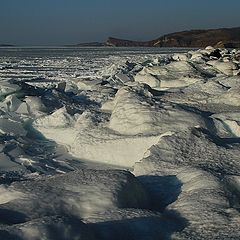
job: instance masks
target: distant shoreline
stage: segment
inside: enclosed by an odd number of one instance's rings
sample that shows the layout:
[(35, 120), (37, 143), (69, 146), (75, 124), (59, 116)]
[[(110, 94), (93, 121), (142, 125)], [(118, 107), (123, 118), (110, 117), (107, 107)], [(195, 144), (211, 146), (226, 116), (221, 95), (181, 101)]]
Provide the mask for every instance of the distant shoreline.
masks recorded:
[(0, 44), (0, 47), (14, 47), (16, 45), (6, 44)]
[[(212, 46), (216, 48), (240, 48), (240, 27), (233, 28), (224, 28), (201, 30), (193, 30), (177, 32), (164, 35), (156, 39), (147, 41), (138, 41), (122, 39), (113, 37), (109, 37), (106, 42), (89, 42), (74, 44), (70, 44), (51, 46), (42, 45), (36, 47), (46, 48), (48, 47), (69, 48), (85, 48), (118, 47), (134, 47), (165, 48), (204, 48), (208, 46)], [(7, 47), (35, 47), (37, 46), (31, 46), (4, 44), (0, 44), (0, 48)]]

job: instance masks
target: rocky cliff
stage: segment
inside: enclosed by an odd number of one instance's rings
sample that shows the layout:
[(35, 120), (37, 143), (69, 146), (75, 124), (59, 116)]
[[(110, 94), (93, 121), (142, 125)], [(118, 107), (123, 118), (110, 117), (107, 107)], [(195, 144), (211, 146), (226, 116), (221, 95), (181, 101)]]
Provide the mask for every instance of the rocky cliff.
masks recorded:
[(219, 29), (197, 30), (185, 31), (168, 34), (154, 40), (142, 42), (136, 41), (132, 41), (114, 38), (110, 37), (107, 41), (107, 45), (111, 46), (122, 47), (181, 47), (205, 47), (210, 45), (213, 46), (236, 48), (234, 47), (240, 47), (240, 27), (236, 28), (223, 28)]

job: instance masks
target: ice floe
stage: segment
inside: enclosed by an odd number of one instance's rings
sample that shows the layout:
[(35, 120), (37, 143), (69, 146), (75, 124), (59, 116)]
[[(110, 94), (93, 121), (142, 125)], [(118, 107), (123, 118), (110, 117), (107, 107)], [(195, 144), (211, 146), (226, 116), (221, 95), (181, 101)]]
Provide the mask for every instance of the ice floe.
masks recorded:
[(149, 50), (133, 51), (101, 49), (75, 50), (62, 49), (41, 53), (39, 57), (32, 55), (28, 57), (0, 56), (0, 239), (38, 240), (43, 239), (125, 240), (190, 239), (239, 239), (240, 156), (240, 50), (216, 49), (209, 46), (204, 49), (162, 54), (147, 54)]

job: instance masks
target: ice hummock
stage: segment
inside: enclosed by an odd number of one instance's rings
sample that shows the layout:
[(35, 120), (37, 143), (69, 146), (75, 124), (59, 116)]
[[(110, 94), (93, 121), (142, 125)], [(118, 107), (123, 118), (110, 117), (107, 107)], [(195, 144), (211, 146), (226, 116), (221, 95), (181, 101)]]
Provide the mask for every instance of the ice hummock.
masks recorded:
[(119, 56), (104, 52), (98, 56), (92, 51), (90, 57), (74, 55), (43, 55), (40, 59), (32, 56), (28, 58), (20, 57), (18, 62), (10, 57), (0, 57), (0, 196), (0, 238), (5, 239), (89, 239), (109, 240), (114, 239), (239, 239), (239, 171), (240, 166), (239, 113), (240, 67), (238, 50), (216, 49), (209, 47), (203, 49), (170, 54), (153, 54), (126, 52)]

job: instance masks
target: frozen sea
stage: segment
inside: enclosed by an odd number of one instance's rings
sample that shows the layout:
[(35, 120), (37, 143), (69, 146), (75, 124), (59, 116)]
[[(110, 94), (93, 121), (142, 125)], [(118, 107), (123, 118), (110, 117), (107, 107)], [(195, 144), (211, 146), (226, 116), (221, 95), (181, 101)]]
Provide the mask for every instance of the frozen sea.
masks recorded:
[[(0, 47), (0, 81), (14, 81), (27, 83), (31, 86), (36, 86), (42, 88), (50, 89), (57, 84), (61, 82), (68, 82), (69, 91), (77, 92), (80, 88), (80, 93), (98, 103), (103, 99), (98, 99), (98, 91), (94, 90), (93, 92), (87, 87), (81, 84), (82, 81), (89, 81), (93, 83), (110, 79), (125, 66), (126, 61), (131, 63), (142, 63), (146, 62), (146, 65), (153, 60), (157, 60), (176, 52), (185, 52), (189, 50), (184, 48), (162, 48), (135, 48), (89, 47), (80, 48), (62, 47)], [(37, 138), (36, 144), (40, 150), (36, 152), (30, 146), (33, 156), (38, 159), (36, 164), (42, 167), (36, 171), (42, 170), (46, 173), (54, 174), (56, 169), (61, 172), (66, 167), (56, 166), (56, 162), (52, 162), (52, 150), (55, 151), (55, 142), (48, 139), (41, 139)], [(82, 167), (91, 166), (92, 163), (81, 158), (77, 157), (77, 161), (71, 161), (71, 171), (76, 166), (82, 168)], [(111, 164), (103, 165), (101, 162), (100, 167), (112, 167)], [(61, 145), (56, 151), (65, 152)], [(36, 137), (34, 133), (32, 144), (35, 145)], [(64, 153), (64, 159), (69, 158), (72, 160), (73, 156), (66, 156)], [(95, 167), (97, 166), (93, 160)], [(50, 155), (50, 160), (48, 155)]]
[(0, 49), (0, 240), (136, 240), (189, 240), (227, 240), (240, 239), (240, 85), (240, 51), (208, 47), (203, 49), (123, 48), (102, 48), (16, 47)]
[(164, 54), (167, 54), (177, 52), (186, 52), (187, 49), (172, 49), (146, 48), (113, 48), (109, 47), (87, 48), (80, 48), (38, 47), (25, 47), (23, 48), (13, 47), (7, 48), (0, 48), (0, 57), (1, 65), (6, 67), (5, 71), (1, 71), (1, 77), (13, 77), (29, 79), (34, 77), (45, 76), (63, 77), (66, 75), (76, 77), (88, 77), (92, 78), (101, 77), (101, 73), (112, 64), (119, 64), (127, 60), (131, 60), (135, 59), (137, 60)]

